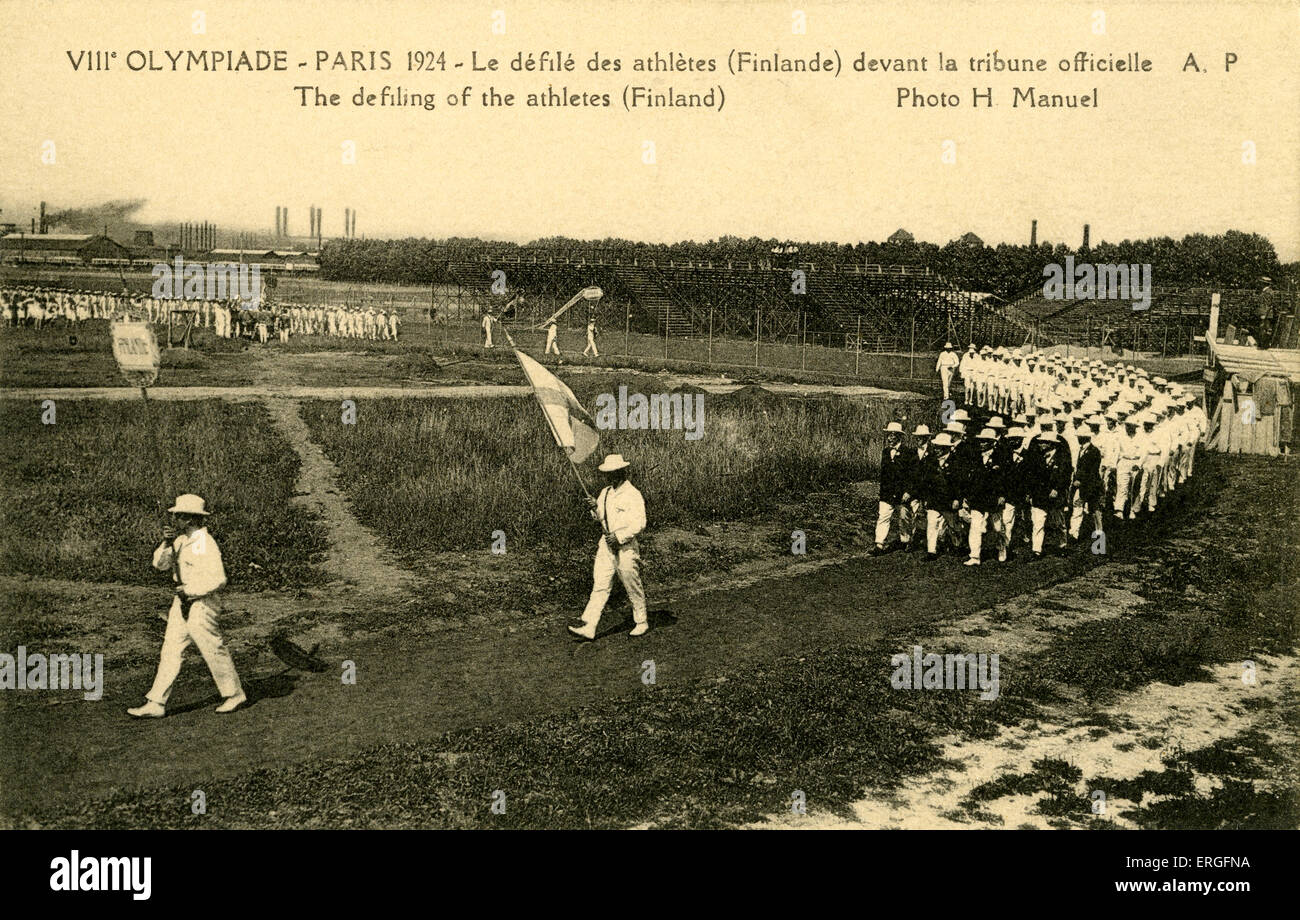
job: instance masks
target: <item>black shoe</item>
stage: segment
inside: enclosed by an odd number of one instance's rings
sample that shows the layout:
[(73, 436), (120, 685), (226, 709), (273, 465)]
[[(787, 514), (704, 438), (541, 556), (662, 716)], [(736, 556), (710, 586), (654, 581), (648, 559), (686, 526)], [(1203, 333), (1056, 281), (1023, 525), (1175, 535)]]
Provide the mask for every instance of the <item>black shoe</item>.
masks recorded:
[(933, 562), (938, 559), (938, 555), (935, 553), (926, 552), (924, 559), (925, 562)]
[(869, 551), (868, 556), (879, 556), (883, 555), (886, 551), (884, 547), (879, 545), (876, 545)]
[(918, 542), (914, 539), (910, 540), (903, 544), (903, 551), (909, 553), (914, 552)]

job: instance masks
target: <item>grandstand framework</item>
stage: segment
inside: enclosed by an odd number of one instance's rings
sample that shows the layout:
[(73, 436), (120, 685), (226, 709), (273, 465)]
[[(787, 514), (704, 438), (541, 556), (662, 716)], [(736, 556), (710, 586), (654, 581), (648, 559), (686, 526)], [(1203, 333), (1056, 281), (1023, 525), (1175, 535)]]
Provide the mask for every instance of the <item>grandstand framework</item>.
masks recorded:
[(1068, 301), (1046, 299), (1039, 281), (1022, 296), (1009, 301), (965, 289), (922, 265), (785, 263), (780, 260), (671, 260), (630, 258), (597, 249), (576, 250), (533, 247), (501, 250), (445, 248), (433, 252), (431, 302), (443, 315), (469, 321), (489, 312), (532, 323), (550, 314), (581, 288), (596, 284), (606, 293), (599, 306), (579, 305), (569, 322), (584, 325), (592, 308), (602, 325), (675, 338), (726, 336), (767, 341), (842, 340), (848, 350), (929, 352), (950, 342), (1039, 347), (1068, 345), (1112, 351), (1170, 355), (1205, 353), (1204, 335), (1213, 293), (1220, 293), (1224, 320), (1243, 326), (1296, 315), (1297, 293), (1266, 290), (1213, 290), (1201, 287), (1156, 287), (1149, 310), (1135, 311), (1129, 301)]

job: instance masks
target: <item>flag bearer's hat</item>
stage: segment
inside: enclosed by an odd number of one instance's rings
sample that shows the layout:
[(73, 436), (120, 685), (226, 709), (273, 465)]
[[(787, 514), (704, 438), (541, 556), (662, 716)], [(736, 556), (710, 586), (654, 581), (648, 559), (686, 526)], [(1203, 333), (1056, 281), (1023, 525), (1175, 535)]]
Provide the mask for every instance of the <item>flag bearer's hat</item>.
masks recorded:
[(195, 494), (183, 494), (178, 497), (172, 507), (167, 510), (171, 513), (205, 516), (209, 515), (205, 508), (205, 502), (203, 498)]

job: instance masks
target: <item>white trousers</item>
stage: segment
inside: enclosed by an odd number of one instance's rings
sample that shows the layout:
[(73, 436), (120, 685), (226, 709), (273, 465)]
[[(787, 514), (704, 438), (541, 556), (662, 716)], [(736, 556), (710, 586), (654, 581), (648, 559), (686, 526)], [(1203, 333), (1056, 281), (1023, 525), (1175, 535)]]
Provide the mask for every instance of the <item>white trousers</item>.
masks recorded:
[(1012, 541), (1014, 528), (1017, 516), (1017, 510), (1015, 504), (1009, 501), (1003, 506), (1001, 514), (1002, 532), (1001, 531), (1002, 541), (999, 553), (999, 559), (1005, 561), (1006, 555)]
[(188, 620), (182, 615), (180, 600), (176, 598), (170, 609), (158, 667), (153, 685), (146, 698), (160, 705), (165, 705), (170, 697), (173, 684), (180, 671), (184, 653), (191, 643), (197, 646), (209, 669), (221, 695), (228, 698), (239, 694), (243, 689), (229, 651), (218, 630), (217, 618), (220, 612), (220, 600), (197, 600), (192, 603)]
[(548, 336), (544, 354), (554, 354), (559, 355), (558, 343), (555, 337)]
[(983, 544), (983, 537), (986, 531), (990, 531), (998, 537), (997, 543), (1000, 559), (1004, 554), (1004, 545), (1002, 541), (1003, 519), (997, 512), (987, 512), (971, 509), (968, 539), (969, 559), (980, 560)]
[(878, 514), (875, 532), (875, 541), (878, 546), (883, 546), (886, 542), (896, 509), (899, 517), (898, 530), (899, 543), (908, 544), (912, 537), (915, 526), (915, 517), (920, 503), (915, 499), (895, 505), (884, 501), (878, 501)]
[(1141, 477), (1141, 468), (1131, 465), (1126, 461), (1121, 461), (1116, 471), (1116, 481), (1114, 503), (1114, 511), (1123, 513), (1128, 506), (1133, 511), (1137, 511), (1138, 498), (1134, 497), (1130, 505), (1131, 494), (1140, 483)]
[(616, 557), (602, 537), (598, 545), (593, 568), (593, 586), (589, 601), (582, 615), (583, 624), (594, 631), (602, 615), (610, 594), (615, 573), (619, 576), (633, 607), (634, 621), (638, 624), (647, 623), (647, 616), (645, 594), (639, 570), (639, 545), (634, 538), (620, 548)]
[(954, 369), (946, 367), (940, 369), (940, 373), (943, 393), (943, 398), (946, 399), (950, 398), (950, 389), (954, 374)]
[(587, 345), (582, 355), (589, 355), (599, 357), (599, 353), (595, 341), (589, 337), (587, 341)]
[(1053, 541), (1056, 546), (1065, 546), (1064, 509), (1053, 508), (1049, 510), (1037, 507), (1031, 507), (1032, 537), (1032, 548), (1035, 553), (1043, 552), (1045, 538), (1048, 528), (1052, 530)]
[(953, 512), (931, 509), (927, 509), (927, 552), (933, 555), (938, 552), (939, 541), (950, 536), (955, 525)]
[(1141, 479), (1141, 487), (1136, 504), (1140, 506), (1145, 499), (1148, 511), (1156, 511), (1159, 494), (1159, 486), (1163, 478), (1162, 466), (1158, 463), (1149, 463), (1142, 466)]

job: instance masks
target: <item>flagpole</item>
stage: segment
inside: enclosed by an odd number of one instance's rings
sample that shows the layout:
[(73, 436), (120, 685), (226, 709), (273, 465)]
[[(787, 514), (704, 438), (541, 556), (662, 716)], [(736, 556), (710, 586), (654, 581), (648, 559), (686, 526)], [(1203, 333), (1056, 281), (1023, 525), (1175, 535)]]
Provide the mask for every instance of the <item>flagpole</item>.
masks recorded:
[[(594, 503), (596, 499), (589, 491), (579, 471), (570, 454), (566, 451), (565, 456), (574, 475), (588, 500)], [(498, 321), (505, 336), (521, 368), (527, 379), (527, 372), (519, 358), (520, 352), (510, 333), (504, 321)], [(605, 521), (597, 519), (604, 533), (608, 533), (605, 527)], [(537, 392), (534, 390), (535, 398)], [(529, 389), (534, 389), (531, 385)]]

